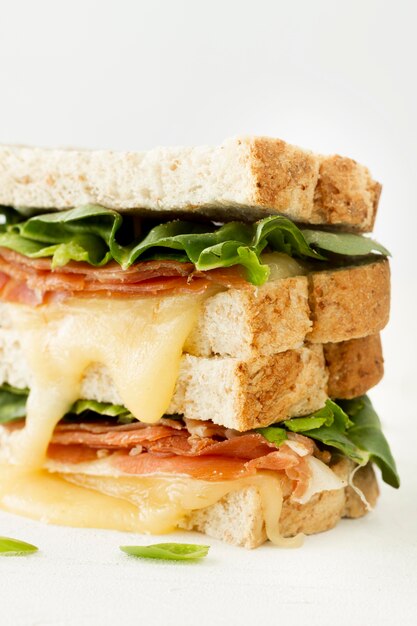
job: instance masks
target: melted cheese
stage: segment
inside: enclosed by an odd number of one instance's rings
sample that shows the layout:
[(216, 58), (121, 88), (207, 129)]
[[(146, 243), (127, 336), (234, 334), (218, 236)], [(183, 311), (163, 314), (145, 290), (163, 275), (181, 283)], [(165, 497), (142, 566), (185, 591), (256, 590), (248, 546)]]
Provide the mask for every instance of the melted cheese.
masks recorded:
[(297, 260), (290, 256), (283, 253), (274, 252), (270, 253), (266, 253), (261, 256), (262, 263), (267, 264), (270, 270), (269, 281), (278, 280), (296, 276), (306, 275), (308, 272), (308, 265), (304, 262)]
[(301, 536), (283, 539), (278, 530), (283, 498), (279, 476), (271, 472), (259, 472), (256, 476), (221, 482), (208, 482), (181, 476), (104, 477), (81, 474), (66, 474), (65, 479), (42, 470), (29, 472), (16, 467), (0, 467), (0, 505), (6, 510), (46, 522), (63, 525), (111, 529), (155, 534), (173, 531), (194, 511), (211, 506), (231, 492), (249, 487), (256, 487), (260, 495), (267, 537), (276, 545), (291, 547), (300, 545)]
[[(169, 406), (178, 374), (183, 346), (197, 318), (201, 299), (191, 295), (178, 297), (129, 300), (76, 299), (63, 303), (33, 308), (14, 304), (10, 311), (13, 328), (19, 332), (22, 348), (30, 373), (30, 388), (25, 429), (8, 434), (5, 448), (8, 460), (16, 465), (0, 466), (0, 506), (9, 511), (51, 523), (74, 526), (115, 529), (127, 531), (160, 533), (173, 530), (194, 511), (211, 506), (230, 493), (248, 487), (256, 487), (260, 495), (267, 537), (275, 544), (288, 546), (299, 545), (300, 537), (283, 539), (278, 531), (283, 498), (279, 474), (261, 471), (257, 475), (231, 481), (207, 482), (181, 476), (97, 476), (84, 473), (65, 474), (65, 478), (42, 469), (46, 449), (56, 424), (79, 397), (83, 374), (90, 365), (98, 363), (106, 367), (124, 405), (141, 421), (151, 423), (157, 422)], [(284, 255), (265, 255), (265, 261), (271, 266), (271, 280), (307, 273), (300, 264)]]
[(26, 426), (21, 432), (14, 433), (9, 452), (10, 461), (32, 467), (41, 467), (46, 449), (56, 424), (80, 396), (80, 387), (83, 374), (87, 367), (95, 362), (105, 365), (124, 404), (134, 416), (146, 423), (154, 423), (159, 420), (169, 406), (178, 374), (183, 345), (196, 320), (201, 299), (194, 295), (176, 297), (120, 300), (114, 299), (75, 299), (64, 303), (33, 308), (21, 305), (13, 305), (13, 326), (19, 333), (25, 358), (30, 372), (30, 392), (28, 400)]

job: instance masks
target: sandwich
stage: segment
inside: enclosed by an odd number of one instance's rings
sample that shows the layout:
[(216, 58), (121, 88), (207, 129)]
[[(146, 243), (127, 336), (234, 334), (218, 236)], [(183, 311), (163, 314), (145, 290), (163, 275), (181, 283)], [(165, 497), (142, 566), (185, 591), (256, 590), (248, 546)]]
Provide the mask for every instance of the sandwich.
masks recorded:
[(179, 528), (197, 531), (249, 549), (269, 540), (278, 545), (297, 545), (301, 536), (331, 529), (342, 517), (358, 518), (373, 508), (379, 495), (374, 466), (390, 486), (400, 486), (395, 463), (367, 392), (383, 378), (383, 362), (380, 335), (389, 318), (390, 280), (388, 250), (365, 234), (373, 229), (381, 187), (364, 167), (349, 158), (313, 154), (277, 139), (246, 137), (228, 140), (216, 147), (158, 148), (145, 153), (0, 147), (0, 506), (8, 511), (53, 523), (159, 534)]

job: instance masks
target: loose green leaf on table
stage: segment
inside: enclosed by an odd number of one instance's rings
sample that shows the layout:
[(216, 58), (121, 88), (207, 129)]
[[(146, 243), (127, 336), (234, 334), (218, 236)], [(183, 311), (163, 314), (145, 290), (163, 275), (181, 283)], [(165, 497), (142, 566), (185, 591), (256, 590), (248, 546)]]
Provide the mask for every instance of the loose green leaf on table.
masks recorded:
[(194, 544), (170, 543), (161, 543), (144, 546), (120, 546), (120, 549), (124, 552), (132, 556), (141, 558), (167, 560), (197, 560), (207, 556), (210, 546), (206, 545)]
[(39, 551), (37, 547), (31, 544), (18, 540), (12, 538), (4, 537), (0, 537), (0, 556), (24, 556)]

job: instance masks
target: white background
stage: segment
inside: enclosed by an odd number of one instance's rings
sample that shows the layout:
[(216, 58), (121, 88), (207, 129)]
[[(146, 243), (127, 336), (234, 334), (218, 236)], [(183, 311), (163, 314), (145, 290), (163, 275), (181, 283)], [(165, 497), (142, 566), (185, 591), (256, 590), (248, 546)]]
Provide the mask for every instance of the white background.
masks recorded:
[(118, 545), (133, 540), (113, 533), (52, 528), (1, 514), (0, 533), (34, 541), (43, 551), (30, 559), (11, 559), (0, 562), (1, 624), (44, 625), (138, 623), (251, 623), (267, 619), (275, 623), (416, 624), (417, 554), (416, 407), (416, 299), (415, 287), (417, 143), (416, 104), (416, 17), (412, 1), (349, 1), (178, 1), (77, 0), (67, 1), (0, 1), (0, 142), (144, 150), (156, 145), (216, 143), (236, 134), (262, 134), (279, 137), (316, 151), (348, 155), (367, 165), (384, 187), (375, 234), (393, 253), (393, 309), (391, 325), (385, 332), (386, 379), (372, 394), (399, 465), (403, 485), (399, 493), (384, 487), (377, 512), (360, 522), (344, 522), (332, 533), (310, 538), (300, 551), (284, 551), (266, 547), (251, 553), (212, 542), (211, 557), (203, 564), (185, 567), (130, 561), (116, 550)]

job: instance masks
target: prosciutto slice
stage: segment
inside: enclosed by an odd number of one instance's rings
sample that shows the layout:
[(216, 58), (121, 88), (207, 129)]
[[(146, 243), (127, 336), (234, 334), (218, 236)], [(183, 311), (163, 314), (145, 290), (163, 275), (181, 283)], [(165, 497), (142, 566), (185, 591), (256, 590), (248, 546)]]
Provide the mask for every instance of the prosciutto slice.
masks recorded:
[(50, 259), (31, 259), (8, 249), (0, 248), (0, 299), (35, 306), (74, 295), (89, 297), (138, 297), (160, 295), (171, 295), (181, 293), (202, 293), (212, 284), (227, 287), (247, 288), (248, 284), (243, 275), (242, 269), (238, 266), (210, 270), (202, 272), (196, 270), (192, 263), (169, 260), (139, 262), (124, 270), (115, 262), (110, 262), (106, 266), (98, 268), (82, 262), (71, 262), (59, 269), (52, 269)]
[[(156, 425), (148, 426), (139, 422), (126, 425), (113, 425), (106, 423), (61, 424), (56, 427), (48, 451), (48, 457), (62, 463), (76, 464), (106, 456), (113, 467), (125, 473), (139, 475), (159, 473), (183, 474), (203, 480), (227, 480), (253, 475), (259, 470), (268, 470), (283, 473), (292, 482), (294, 494), (301, 497), (308, 487), (311, 471), (306, 459), (315, 452), (315, 446), (309, 438), (289, 433), (289, 439), (278, 448), (256, 432), (242, 434), (202, 421), (200, 429), (203, 435), (196, 434), (194, 427), (192, 435), (182, 422), (166, 419)], [(204, 437), (204, 432), (213, 435)]]

